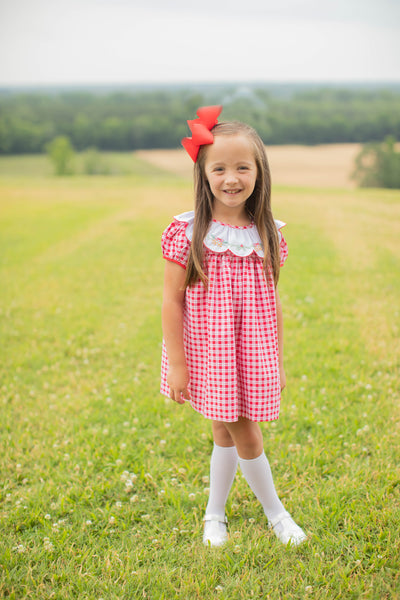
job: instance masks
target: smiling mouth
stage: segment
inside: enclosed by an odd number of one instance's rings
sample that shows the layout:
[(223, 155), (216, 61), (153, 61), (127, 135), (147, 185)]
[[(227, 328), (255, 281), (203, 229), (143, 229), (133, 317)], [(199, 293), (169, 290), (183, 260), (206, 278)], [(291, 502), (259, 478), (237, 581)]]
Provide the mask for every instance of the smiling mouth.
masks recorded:
[(241, 192), (241, 190), (224, 190), (224, 192), (230, 195), (232, 195), (237, 194)]

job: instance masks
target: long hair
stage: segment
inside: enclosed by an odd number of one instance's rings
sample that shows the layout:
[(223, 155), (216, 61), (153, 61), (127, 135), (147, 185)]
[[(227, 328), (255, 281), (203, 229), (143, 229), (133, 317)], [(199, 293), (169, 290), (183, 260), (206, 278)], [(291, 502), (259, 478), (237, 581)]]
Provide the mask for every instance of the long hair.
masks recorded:
[[(233, 121), (219, 123), (212, 130), (214, 137), (220, 135), (246, 135), (253, 144), (255, 161), (257, 168), (257, 176), (254, 189), (250, 197), (246, 200), (245, 208), (249, 217), (255, 224), (261, 239), (264, 252), (264, 270), (266, 278), (270, 278), (271, 270), (275, 286), (278, 282), (280, 267), (279, 238), (272, 213), (271, 206), (271, 179), (269, 166), (263, 142), (255, 130), (248, 125)], [(204, 270), (204, 240), (212, 221), (213, 195), (204, 171), (208, 145), (203, 145), (200, 149), (197, 161), (194, 166), (194, 184), (195, 202), (193, 235), (186, 272), (185, 288), (196, 283), (200, 279), (206, 287), (208, 280)]]

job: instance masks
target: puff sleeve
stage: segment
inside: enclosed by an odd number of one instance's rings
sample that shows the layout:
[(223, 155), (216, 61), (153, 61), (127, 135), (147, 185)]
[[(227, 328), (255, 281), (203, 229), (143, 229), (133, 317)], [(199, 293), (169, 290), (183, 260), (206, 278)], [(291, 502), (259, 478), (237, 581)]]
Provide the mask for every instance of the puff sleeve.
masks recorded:
[(286, 241), (282, 234), (280, 232), (280, 266), (282, 267), (285, 263), (287, 259), (288, 255), (288, 246)]
[(286, 260), (288, 256), (288, 246), (286, 241), (283, 235), (281, 230), (286, 224), (285, 222), (275, 219), (275, 225), (277, 229), (279, 238), (280, 246), (280, 266), (282, 267), (286, 261)]
[(163, 233), (161, 241), (162, 253), (164, 259), (174, 262), (185, 268), (186, 268), (188, 260), (190, 248), (190, 243), (186, 235), (186, 230), (188, 223), (176, 220), (174, 220), (166, 229)]

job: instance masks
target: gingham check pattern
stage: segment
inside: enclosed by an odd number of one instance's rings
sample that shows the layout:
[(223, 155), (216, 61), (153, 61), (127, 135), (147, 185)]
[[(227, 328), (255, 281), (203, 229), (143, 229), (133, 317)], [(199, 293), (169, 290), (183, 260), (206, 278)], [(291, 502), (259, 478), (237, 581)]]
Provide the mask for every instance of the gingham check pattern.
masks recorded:
[[(262, 259), (254, 253), (246, 257), (239, 257), (229, 251), (217, 253), (205, 248), (206, 273), (210, 282), (207, 290), (200, 281), (186, 291), (184, 314), (184, 339), (186, 356), (190, 377), (191, 406), (209, 419), (234, 423), (241, 416), (257, 422), (275, 420), (279, 417), (280, 389), (275, 291), (272, 277), (266, 282), (264, 275)], [(187, 223), (175, 220), (164, 232), (162, 238), (163, 257), (186, 267), (190, 245), (185, 233)], [(168, 357), (163, 343), (161, 378), (161, 393), (169, 397), (169, 387), (166, 381), (168, 369)], [(286, 241), (281, 235), (281, 265), (285, 263), (288, 253)]]

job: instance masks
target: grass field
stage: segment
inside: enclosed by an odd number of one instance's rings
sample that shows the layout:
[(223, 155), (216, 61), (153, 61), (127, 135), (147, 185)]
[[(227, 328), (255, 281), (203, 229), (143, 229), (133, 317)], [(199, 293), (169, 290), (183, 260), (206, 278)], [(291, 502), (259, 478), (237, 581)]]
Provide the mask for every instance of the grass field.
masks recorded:
[(45, 174), (39, 158), (0, 159), (0, 327), (1, 477), (0, 597), (14, 600), (221, 599), (400, 599), (399, 305), (400, 289), (400, 191), (356, 190), (331, 185), (274, 187), (273, 196), (276, 217), (286, 221), (290, 255), (281, 275), (280, 288), (285, 320), (285, 351), (288, 386), (283, 395), (281, 416), (278, 422), (263, 425), (265, 447), (282, 500), (311, 538), (299, 549), (284, 548), (267, 529), (261, 508), (238, 472), (228, 505), (230, 540), (225, 548), (210, 550), (201, 546), (202, 518), (207, 499), (208, 469), (212, 440), (209, 423), (189, 408), (173, 404), (158, 394), (161, 341), (160, 314), (163, 265), (160, 255), (160, 234), (173, 215), (192, 208), (191, 182), (132, 157), (127, 176), (55, 178)]

